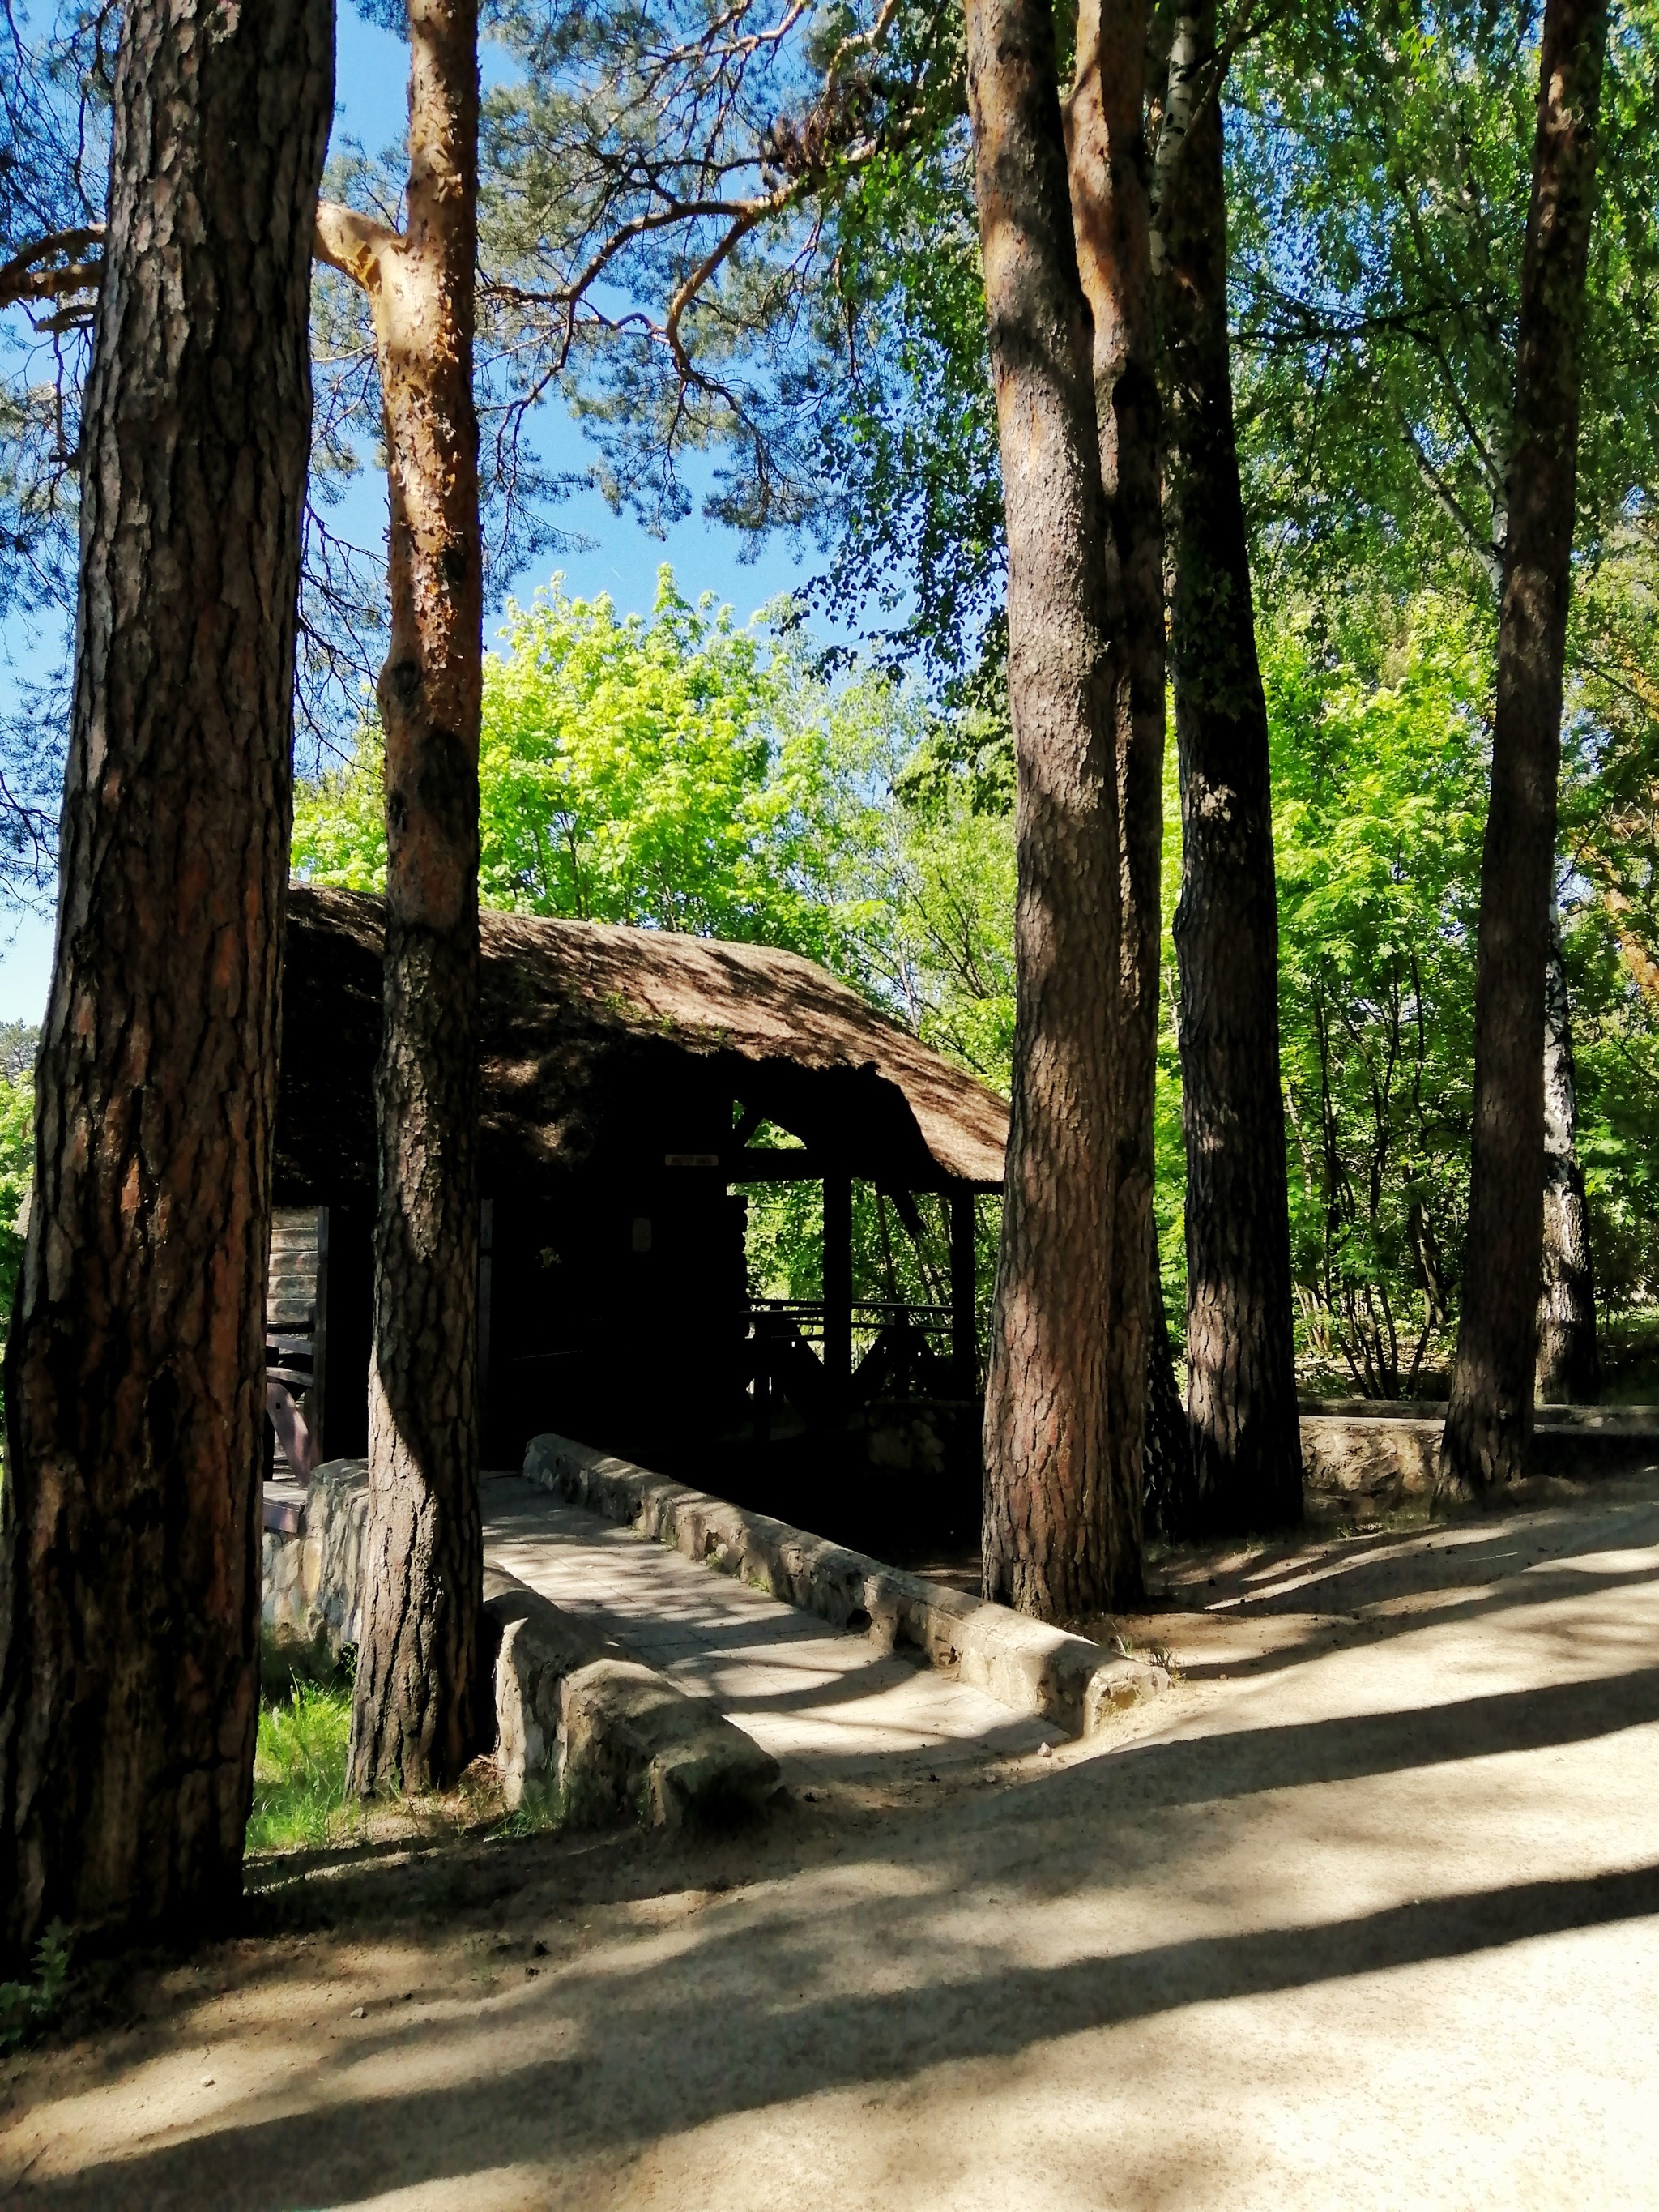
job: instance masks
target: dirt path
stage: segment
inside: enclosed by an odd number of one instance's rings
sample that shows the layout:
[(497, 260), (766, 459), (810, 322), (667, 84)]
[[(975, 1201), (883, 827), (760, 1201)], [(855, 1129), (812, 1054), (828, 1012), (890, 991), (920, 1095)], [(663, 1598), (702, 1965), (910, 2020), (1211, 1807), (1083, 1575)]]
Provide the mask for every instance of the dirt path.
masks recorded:
[(1145, 1622), (1188, 1662), (1186, 1683), (1108, 1741), (943, 1766), (934, 1784), (899, 1754), (892, 1784), (797, 1800), (764, 1835), (678, 1847), (637, 1836), (495, 1842), (290, 1879), (255, 1905), (264, 1933), (135, 1978), (100, 2032), (12, 2063), (0, 2138), (0, 2178), (26, 2206), (599, 2208), (1229, 2207), (1654, 2206), (1659, 2189), (1659, 1474), (1493, 1520), (1182, 1565), (1170, 1588), (1203, 1607)]

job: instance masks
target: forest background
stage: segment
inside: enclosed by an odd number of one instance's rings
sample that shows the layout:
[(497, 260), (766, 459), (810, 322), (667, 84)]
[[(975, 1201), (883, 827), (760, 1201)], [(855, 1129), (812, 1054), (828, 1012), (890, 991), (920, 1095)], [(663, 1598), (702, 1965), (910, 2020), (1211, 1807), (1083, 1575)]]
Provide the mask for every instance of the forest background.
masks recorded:
[[(811, 39), (663, 74), (694, 9), (505, 9), (493, 15), (484, 144), (483, 417), (501, 632), (486, 677), (482, 778), (484, 903), (771, 941), (818, 957), (1001, 1088), (1012, 1024), (1012, 759), (1002, 672), (1000, 497), (969, 155), (947, 13), (887, 11), (893, 70), (920, 119), (897, 149), (836, 166), (765, 134), (831, 42), (871, 28), (850, 9), (811, 18)], [(1235, 384), (1273, 755), (1293, 1262), (1304, 1379), (1381, 1395), (1432, 1387), (1452, 1349), (1467, 1192), (1474, 959), (1508, 403), (1536, 73), (1534, 10), (1480, 4), (1382, 5), (1313, 25), (1300, 9), (1243, 6), (1226, 85)], [(1653, 1182), (1659, 1086), (1654, 653), (1659, 351), (1659, 9), (1621, 9), (1610, 53), (1601, 205), (1593, 248), (1559, 889), (1604, 1353), (1614, 1395), (1650, 1395), (1659, 1249)], [(379, 398), (356, 297), (323, 270), (313, 313), (319, 403), (308, 548), (296, 872), (370, 889), (384, 867), (376, 732), (366, 689), (381, 635), (380, 558), (353, 489), (375, 465)], [(592, 441), (591, 483), (650, 529), (693, 512), (799, 559), (801, 585), (745, 623), (666, 571), (648, 613), (566, 597), (557, 580), (515, 606), (503, 587), (552, 566), (574, 484), (537, 443), (538, 410), (563, 406)], [(10, 313), (0, 453), (7, 611), (50, 613), (74, 586), (73, 410), (81, 325)], [(583, 289), (574, 280), (630, 221), (617, 152), (650, 166), (660, 202), (677, 116), (761, 143), (765, 207), (687, 306), (669, 343), (660, 307), (705, 234), (636, 232)], [(4, 175), (8, 236), (98, 214), (100, 20), (9, 17), (40, 112), (13, 120), (59, 149), (58, 171)], [(62, 696), (49, 667), (15, 689), (3, 730), (11, 898), (49, 874)], [(1165, 1297), (1177, 1342), (1185, 1307), (1179, 1079), (1167, 913), (1156, 1192)], [(810, 1192), (754, 1193), (750, 1250), (759, 1289), (808, 1297), (819, 1287)], [(9, 1310), (28, 1150), (28, 1037), (15, 1034), (0, 1098), (0, 1291)], [(928, 1291), (944, 1272), (942, 1237), (916, 1247), (869, 1192), (856, 1224), (862, 1295)], [(337, 137), (328, 191), (394, 212), (401, 149), (371, 155)], [(1164, 879), (1171, 901), (1178, 875), (1172, 757)], [(653, 138), (635, 143), (649, 79)]]

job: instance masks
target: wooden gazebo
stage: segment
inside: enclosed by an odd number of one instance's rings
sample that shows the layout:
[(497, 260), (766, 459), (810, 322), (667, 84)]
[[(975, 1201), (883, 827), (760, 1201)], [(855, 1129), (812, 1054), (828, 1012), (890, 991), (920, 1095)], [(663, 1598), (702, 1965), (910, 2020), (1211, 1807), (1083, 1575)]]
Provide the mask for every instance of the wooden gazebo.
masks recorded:
[[(487, 913), (482, 919), (480, 1186), (483, 1205), (480, 1312), (486, 1459), (513, 1465), (529, 1435), (550, 1427), (616, 1449), (642, 1449), (692, 1426), (709, 1434), (746, 1415), (763, 1431), (776, 1393), (809, 1422), (833, 1425), (871, 1391), (898, 1385), (915, 1347), (937, 1395), (971, 1399), (976, 1382), (974, 1196), (1000, 1188), (1007, 1109), (997, 1096), (810, 961), (775, 950), (633, 928)], [(375, 1158), (372, 1079), (380, 1034), (381, 901), (298, 884), (289, 891), (270, 1325), (275, 1351), (290, 1372), (316, 1374), (307, 1414), (330, 1457), (364, 1448)], [(852, 1189), (857, 1180), (875, 1185), (914, 1226), (915, 1193), (941, 1193), (950, 1214), (950, 1310), (854, 1311), (851, 1261)], [(823, 1184), (823, 1297), (811, 1307), (766, 1307), (747, 1292), (742, 1184), (788, 1179)], [(855, 1369), (854, 1337), (875, 1339)]]

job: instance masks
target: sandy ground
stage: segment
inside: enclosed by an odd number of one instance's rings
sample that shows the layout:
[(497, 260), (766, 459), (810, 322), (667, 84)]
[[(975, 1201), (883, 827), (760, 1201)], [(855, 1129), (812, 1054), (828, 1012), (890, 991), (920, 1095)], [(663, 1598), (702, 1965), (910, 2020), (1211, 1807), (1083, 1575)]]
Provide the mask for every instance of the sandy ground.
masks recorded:
[(1659, 2205), (1659, 1472), (1485, 1520), (1186, 1561), (1164, 1570), (1169, 1599), (1133, 1632), (1172, 1646), (1187, 1674), (1174, 1693), (1087, 1746), (958, 1753), (932, 1779), (916, 1749), (802, 1790), (762, 1833), (681, 1844), (635, 1834), (476, 1842), (266, 1869), (245, 1937), (112, 1983), (83, 2033), (9, 2063), (0, 2124), (0, 2189), (27, 2206), (722, 2207), (1278, 2207)]

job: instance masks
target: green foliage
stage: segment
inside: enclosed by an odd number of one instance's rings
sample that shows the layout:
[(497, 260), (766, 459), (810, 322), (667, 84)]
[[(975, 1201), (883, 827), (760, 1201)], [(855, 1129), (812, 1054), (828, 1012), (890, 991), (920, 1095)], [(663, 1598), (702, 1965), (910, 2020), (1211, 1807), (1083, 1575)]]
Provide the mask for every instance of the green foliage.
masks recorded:
[(1370, 1396), (1408, 1391), (1449, 1318), (1464, 1220), (1473, 1037), (1473, 950), (1484, 817), (1489, 640), (1446, 603), (1425, 599), (1395, 618), (1386, 609), (1363, 663), (1322, 650), (1310, 623), (1273, 633), (1263, 660), (1273, 742), (1280, 935), (1282, 1065), (1288, 1107), (1292, 1249), (1305, 1351), (1318, 1364), (1340, 1366)]
[[(570, 600), (556, 584), (507, 621), (505, 653), (486, 663), (480, 769), (482, 898), (489, 906), (777, 944), (823, 960), (994, 1083), (1005, 1085), (1012, 1033), (1012, 857), (994, 702), (948, 721), (926, 709), (915, 693), (870, 670), (834, 685), (815, 669), (779, 610), (740, 627), (710, 599), (690, 605), (665, 568), (652, 616), (618, 617), (608, 600)], [(297, 788), (294, 847), (295, 872), (314, 881), (371, 890), (384, 885), (385, 847), (379, 743), (371, 726), (344, 769)]]
[(831, 556), (824, 596), (839, 616), (867, 623), (872, 605), (894, 623), (894, 642), (958, 677), (991, 631), (999, 672), (1003, 647), (1000, 607), (1004, 562), (1000, 462), (992, 390), (969, 136), (960, 122), (925, 150), (875, 161), (855, 180), (837, 209), (834, 288), (842, 360), (820, 428), (822, 481), (834, 491), (821, 528)]
[(345, 1795), (346, 1762), (353, 1689), (349, 1680), (316, 1681), (294, 1677), (285, 1691), (262, 1700), (255, 1760), (253, 1803), (246, 1835), (250, 1853), (325, 1847), (349, 1840), (362, 1823), (358, 1808)]
[(40, 2033), (57, 2010), (69, 1980), (72, 1944), (64, 1923), (53, 1919), (43, 1932), (34, 1952), (34, 1972), (28, 1980), (0, 1983), (0, 2054), (9, 2053)]
[(1588, 1185), (1598, 1301), (1604, 1314), (1659, 1301), (1659, 1188), (1656, 1188), (1655, 1103), (1659, 1097), (1659, 688), (1651, 672), (1659, 664), (1659, 560), (1653, 519), (1638, 515), (1578, 580), (1571, 615), (1571, 655), (1575, 673), (1565, 733), (1560, 836), (1565, 865), (1563, 904), (1580, 1109), (1579, 1149)]
[(0, 1079), (13, 1082), (32, 1078), (40, 1042), (40, 1031), (37, 1025), (19, 1021), (0, 1023)]
[[(869, 1184), (854, 1183), (852, 1243), (854, 1297), (858, 1301), (950, 1304), (949, 1224), (945, 1202), (933, 1194), (915, 1194), (922, 1234), (918, 1240), (908, 1231), (892, 1200)], [(750, 1291), (760, 1297), (814, 1301), (822, 1297), (822, 1193), (817, 1182), (754, 1184), (745, 1187), (750, 1223), (747, 1247)], [(995, 1263), (995, 1202), (985, 1200), (977, 1207), (981, 1276)]]
[(1486, 590), (1513, 383), (1511, 352), (1530, 165), (1537, 58), (1527, 9), (1496, 9), (1478, 0), (1407, 0), (1406, 6), (1338, 11), (1287, 11), (1238, 58), (1232, 74), (1230, 198), (1243, 459), (1254, 520), (1271, 556), (1310, 581), (1339, 566), (1383, 571), (1403, 590), (1426, 550)]
[[(1243, 453), (1260, 550), (1309, 586), (1356, 568), (1409, 596), (1427, 575), (1486, 600), (1501, 545), (1521, 265), (1534, 132), (1540, 10), (1469, 0), (1391, 0), (1366, 9), (1280, 10), (1238, 57), (1231, 74), (1230, 216)], [(1591, 557), (1629, 520), (1633, 496), (1645, 509), (1659, 463), (1659, 8), (1638, 0), (1615, 11), (1602, 101), (1598, 213), (1587, 290), (1577, 549)]]
[(1598, 1304), (1603, 1311), (1653, 1304), (1659, 1297), (1659, 1162), (1654, 1146), (1655, 1100), (1659, 1098), (1659, 1003), (1635, 981), (1601, 911), (1588, 902), (1571, 917), (1566, 934), (1579, 1106), (1578, 1151), (1586, 1177)]
[[(856, 696), (844, 702), (816, 680), (785, 632), (785, 609), (741, 627), (708, 597), (690, 606), (665, 567), (651, 617), (617, 617), (609, 599), (568, 599), (556, 580), (527, 609), (510, 608), (502, 653), (486, 659), (480, 761), (481, 898), (507, 910), (636, 924), (784, 945), (823, 958), (842, 954), (854, 921), (836, 896), (839, 849), (862, 802), (860, 784), (870, 750)], [(372, 727), (346, 769), (299, 789), (294, 844), (295, 870), (314, 881), (379, 889), (386, 876), (380, 752)]]
[(568, 601), (556, 586), (508, 617), (506, 658), (490, 665), (480, 770), (485, 854), (480, 891), (491, 905), (742, 938), (799, 942), (813, 923), (799, 890), (799, 823), (790, 780), (781, 775), (776, 713), (787, 678), (763, 630), (735, 629), (729, 609), (687, 605), (665, 570), (651, 617), (617, 620), (608, 602)]
[(33, 1082), (31, 1052), (27, 1072), (0, 1074), (0, 1345), (9, 1327), (22, 1258), (24, 1209), (32, 1185), (33, 1168)]

